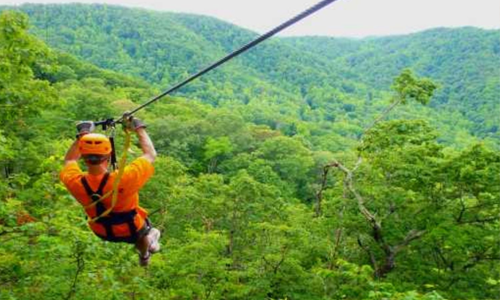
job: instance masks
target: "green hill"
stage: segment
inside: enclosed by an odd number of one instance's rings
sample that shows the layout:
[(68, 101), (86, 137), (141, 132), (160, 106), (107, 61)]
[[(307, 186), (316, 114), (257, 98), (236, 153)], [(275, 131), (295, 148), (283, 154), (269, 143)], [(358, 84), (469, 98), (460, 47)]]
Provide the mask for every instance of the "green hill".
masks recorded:
[(475, 28), (462, 28), (460, 29), (436, 29), (412, 35), (361, 40), (357, 41), (326, 38), (303, 38), (287, 39), (290, 44), (304, 51), (318, 54), (331, 59), (336, 64), (348, 69), (357, 74), (363, 74), (355, 79), (372, 88), (385, 89), (391, 84), (392, 78), (398, 74), (402, 68), (411, 68), (421, 75), (431, 77), (442, 85), (441, 91), (437, 93), (432, 104), (434, 108), (458, 112), (475, 125), (470, 129), (481, 137), (496, 135), (498, 131), (500, 110), (500, 80), (500, 30), (483, 30)]
[[(402, 109), (401, 116), (417, 118), (426, 118), (443, 133), (441, 141), (463, 147), (464, 141), (473, 136), (490, 139), (499, 144), (500, 133), (498, 129), (500, 106), (498, 99), (500, 60), (499, 47), (500, 31), (489, 31), (471, 28), (456, 29), (438, 29), (405, 36), (356, 40), (315, 37), (291, 38), (276, 38), (260, 46), (220, 69), (182, 90), (180, 94), (216, 105), (225, 105), (236, 100), (243, 104), (264, 99), (266, 103), (279, 104), (280, 108), (273, 108), (276, 120), (251, 118), (247, 120), (277, 128), (282, 124), (293, 126), (288, 119), (298, 118), (305, 122), (312, 118), (317, 122), (345, 121), (358, 128), (350, 132), (349, 136), (355, 137), (385, 105), (386, 93), (394, 77), (405, 68), (412, 68), (420, 75), (430, 77), (441, 85), (429, 109)], [(104, 68), (139, 77), (164, 88), (177, 82), (254, 38), (255, 33), (210, 17), (149, 11), (112, 6), (75, 4), (71, 5), (24, 5), (17, 8), (27, 13), (35, 27), (32, 32), (53, 46)]]
[[(446, 93), (444, 82), (436, 98), (434, 81), (422, 76), (417, 61), (430, 53), (419, 48), (412, 66), (420, 74), (392, 69), (392, 59), (370, 60), (371, 50), (385, 39), (358, 41), (317, 38), (276, 39), (182, 91), (137, 114), (143, 120), (159, 154), (155, 162), (155, 175), (140, 192), (140, 205), (149, 210), (152, 223), (162, 231), (162, 251), (154, 255), (147, 270), (138, 266), (135, 250), (128, 245), (103, 242), (89, 231), (82, 208), (62, 185), (58, 176), (66, 152), (75, 139), (75, 120), (99, 120), (121, 114), (159, 92), (159, 88), (181, 78), (255, 35), (245, 30), (211, 18), (91, 5), (22, 6), (36, 26), (30, 32), (28, 15), (12, 11), (0, 12), (0, 261), (0, 299), (270, 299), (388, 299), (393, 300), (496, 299), (500, 282), (500, 207), (500, 156), (491, 127), (485, 133), (473, 127), (495, 114), (477, 109), (483, 121), (464, 118), (458, 98), (442, 101)], [(470, 98), (471, 105), (497, 107), (493, 97), (473, 97), (477, 89), (451, 89)], [(494, 82), (497, 77), (481, 74), (471, 62), (462, 72), (472, 72), (477, 84), (488, 86), (482, 79)], [(391, 69), (395, 76), (391, 80), (363, 73), (380, 62), (379, 70)], [(119, 153), (123, 151), (124, 132), (118, 126), (115, 133)], [(142, 154), (135, 137), (128, 159)], [(359, 70), (348, 63), (352, 53), (358, 55)], [(391, 111), (387, 119), (374, 120), (382, 111)], [(479, 31), (473, 35), (481, 36), (498, 33)], [(427, 76), (448, 76), (437, 71)]]

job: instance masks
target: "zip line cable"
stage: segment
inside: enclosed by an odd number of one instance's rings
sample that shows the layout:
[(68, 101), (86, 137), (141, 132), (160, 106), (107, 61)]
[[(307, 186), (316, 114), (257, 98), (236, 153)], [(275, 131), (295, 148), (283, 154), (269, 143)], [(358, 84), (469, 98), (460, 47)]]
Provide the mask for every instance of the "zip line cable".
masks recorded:
[[(282, 24), (257, 38), (214, 63), (167, 90), (159, 95), (152, 98), (143, 104), (131, 111), (127, 113), (127, 116), (131, 116), (151, 104), (179, 89), (201, 76), (218, 67), (230, 60), (252, 48), (280, 32), (305, 18), (338, 0), (323, 0), (315, 5)], [(112, 126), (116, 123), (119, 123), (123, 121), (124, 116), (121, 116), (117, 121), (113, 121), (113, 119), (104, 120), (104, 121), (95, 122), (96, 125), (102, 125), (103, 127)]]

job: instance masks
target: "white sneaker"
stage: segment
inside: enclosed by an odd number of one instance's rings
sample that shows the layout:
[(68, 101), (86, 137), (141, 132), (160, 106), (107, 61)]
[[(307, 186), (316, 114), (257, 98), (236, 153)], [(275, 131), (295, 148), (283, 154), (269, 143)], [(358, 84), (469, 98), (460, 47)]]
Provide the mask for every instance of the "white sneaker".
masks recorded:
[(149, 252), (154, 253), (158, 253), (156, 252), (160, 251), (160, 246), (159, 241), (161, 234), (159, 230), (155, 228), (152, 228), (149, 232), (147, 236), (147, 237), (149, 241)]

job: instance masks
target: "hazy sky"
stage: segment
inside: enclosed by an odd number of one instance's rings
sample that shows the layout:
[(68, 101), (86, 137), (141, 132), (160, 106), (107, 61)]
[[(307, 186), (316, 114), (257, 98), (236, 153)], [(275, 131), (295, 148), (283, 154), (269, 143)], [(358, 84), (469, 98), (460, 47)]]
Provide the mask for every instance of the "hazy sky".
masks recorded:
[[(328, 7), (291, 28), (286, 30), (282, 35), (320, 35), (358, 37), (377, 35), (388, 35), (409, 33), (436, 27), (449, 27), (472, 26), (491, 29), (500, 29), (500, 0), (339, 0)], [(25, 2), (36, 3), (66, 3), (70, 2), (93, 3), (104, 3), (136, 7), (142, 7), (155, 10), (195, 13), (213, 16), (249, 29), (262, 33), (270, 29), (294, 15), (319, 2), (319, 0), (165, 0), (32, 0), (0, 0), (0, 4), (20, 4)]]

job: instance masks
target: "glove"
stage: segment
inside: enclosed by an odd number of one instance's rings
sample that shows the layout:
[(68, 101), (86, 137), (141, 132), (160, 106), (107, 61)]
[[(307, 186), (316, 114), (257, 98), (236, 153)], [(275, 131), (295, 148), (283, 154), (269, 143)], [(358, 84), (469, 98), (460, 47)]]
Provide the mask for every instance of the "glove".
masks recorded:
[(84, 135), (92, 132), (95, 130), (95, 126), (93, 122), (91, 121), (81, 121), (76, 125), (77, 133), (77, 137), (80, 137)]
[(129, 123), (132, 129), (135, 130), (142, 128), (146, 128), (147, 127), (143, 121), (137, 118), (131, 117), (131, 122)]
[(125, 116), (124, 120), (125, 120), (126, 127), (128, 130), (135, 131), (138, 129), (147, 127), (143, 121), (139, 119), (132, 116), (129, 116), (125, 114), (124, 116)]

